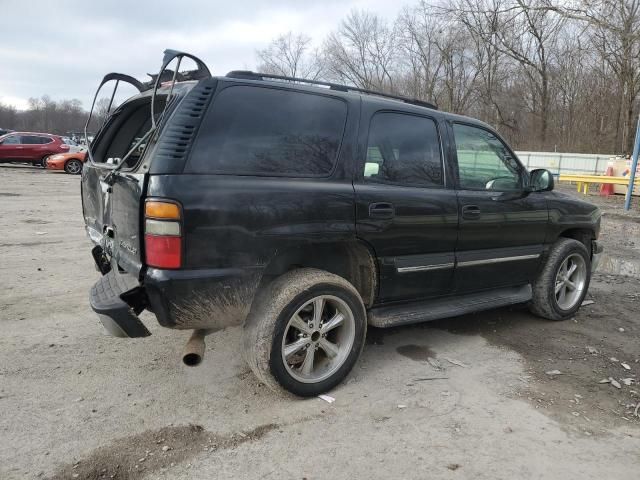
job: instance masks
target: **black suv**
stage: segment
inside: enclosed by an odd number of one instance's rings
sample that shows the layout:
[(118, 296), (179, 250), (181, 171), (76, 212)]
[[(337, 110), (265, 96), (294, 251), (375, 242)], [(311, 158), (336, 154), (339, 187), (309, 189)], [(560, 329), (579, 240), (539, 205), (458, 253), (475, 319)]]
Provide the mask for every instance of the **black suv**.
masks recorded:
[[(162, 327), (194, 330), (183, 360), (191, 366), (203, 359), (205, 335), (232, 325), (243, 326), (246, 357), (251, 368), (266, 385), (305, 397), (333, 388), (350, 372), (363, 348), (367, 326), (388, 327), (432, 320), (527, 301), (533, 313), (552, 320), (571, 318), (583, 301), (600, 248), (597, 242), (601, 214), (595, 206), (553, 191), (554, 177), (546, 170), (527, 171), (510, 148), (491, 127), (474, 119), (442, 112), (428, 103), (340, 85), (240, 71), (212, 78), (203, 62), (188, 54), (167, 50), (160, 73), (146, 84), (122, 74), (108, 74), (103, 81), (131, 82), (140, 92), (113, 111), (90, 146), (90, 161), (82, 173), (83, 212), (100, 278), (90, 292), (91, 305), (108, 331), (117, 336), (139, 337), (151, 334), (136, 315), (146, 309), (154, 313)], [(188, 72), (167, 69), (170, 61), (194, 60), (199, 68)]]

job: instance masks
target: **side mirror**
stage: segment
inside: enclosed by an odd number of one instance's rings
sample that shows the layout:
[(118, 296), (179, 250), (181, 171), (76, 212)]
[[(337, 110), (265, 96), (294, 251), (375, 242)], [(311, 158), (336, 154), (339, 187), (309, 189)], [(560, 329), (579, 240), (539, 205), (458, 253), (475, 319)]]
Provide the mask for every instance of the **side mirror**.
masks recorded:
[(529, 190), (533, 192), (541, 192), (550, 191), (554, 189), (554, 179), (552, 174), (549, 170), (543, 169), (535, 169), (530, 172), (530, 177)]

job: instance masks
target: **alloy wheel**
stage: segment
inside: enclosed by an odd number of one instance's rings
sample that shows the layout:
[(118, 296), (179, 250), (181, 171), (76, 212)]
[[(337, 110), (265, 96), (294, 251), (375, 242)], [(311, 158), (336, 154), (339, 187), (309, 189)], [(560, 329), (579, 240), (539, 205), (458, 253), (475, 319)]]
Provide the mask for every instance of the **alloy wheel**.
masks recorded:
[(343, 365), (350, 353), (355, 339), (355, 321), (353, 313), (345, 301), (335, 296), (327, 295), (320, 295), (305, 302), (289, 320), (284, 333), (281, 352), (283, 361), (288, 373), (296, 380), (305, 383), (315, 383), (323, 381), (332, 375)]
[(557, 304), (562, 310), (569, 310), (573, 308), (581, 298), (586, 283), (587, 275), (587, 267), (584, 259), (580, 254), (574, 253), (565, 258), (559, 268), (555, 280), (555, 296)]
[(71, 174), (77, 174), (81, 171), (82, 167), (82, 165), (79, 161), (75, 160), (72, 160), (67, 163), (66, 168), (67, 172)]

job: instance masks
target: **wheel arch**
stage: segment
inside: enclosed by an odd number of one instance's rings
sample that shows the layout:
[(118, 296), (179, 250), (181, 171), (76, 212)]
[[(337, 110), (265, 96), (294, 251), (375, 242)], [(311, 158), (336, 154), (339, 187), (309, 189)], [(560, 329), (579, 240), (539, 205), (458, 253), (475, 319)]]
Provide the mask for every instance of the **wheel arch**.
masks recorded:
[(377, 294), (378, 282), (378, 274), (374, 254), (367, 245), (359, 241), (351, 241), (306, 245), (281, 251), (271, 258), (264, 271), (262, 283), (266, 282), (295, 268), (314, 268), (332, 273), (341, 277), (350, 282), (356, 289), (360, 295), (366, 307), (370, 307), (373, 303)]
[(596, 237), (594, 229), (584, 228), (570, 228), (562, 231), (558, 236), (558, 238), (568, 238), (576, 240), (584, 244), (588, 251), (590, 256), (592, 256), (592, 242)]

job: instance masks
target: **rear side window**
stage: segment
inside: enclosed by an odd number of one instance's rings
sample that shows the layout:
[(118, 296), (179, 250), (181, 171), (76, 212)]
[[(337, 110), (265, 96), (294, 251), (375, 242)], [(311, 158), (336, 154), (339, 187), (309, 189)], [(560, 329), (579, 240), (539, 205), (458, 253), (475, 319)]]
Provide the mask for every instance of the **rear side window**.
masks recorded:
[(435, 188), (443, 187), (443, 168), (439, 137), (435, 122), (428, 118), (403, 114), (386, 112), (377, 114), (373, 117), (370, 126), (366, 161), (364, 169), (364, 180), (369, 181), (398, 185)]
[(341, 100), (325, 96), (285, 90), (246, 86), (233, 86), (225, 89), (217, 96), (200, 128), (199, 135), (193, 149), (187, 171), (201, 173), (278, 176), (327, 176), (333, 169), (342, 139), (347, 113), (347, 105)]

